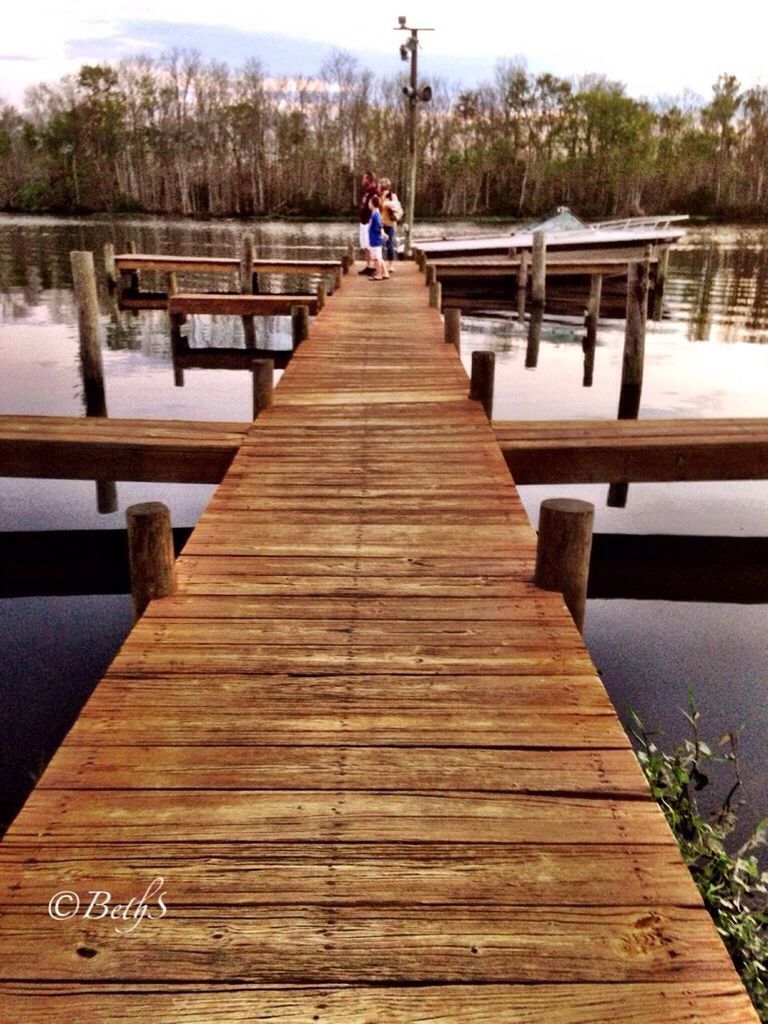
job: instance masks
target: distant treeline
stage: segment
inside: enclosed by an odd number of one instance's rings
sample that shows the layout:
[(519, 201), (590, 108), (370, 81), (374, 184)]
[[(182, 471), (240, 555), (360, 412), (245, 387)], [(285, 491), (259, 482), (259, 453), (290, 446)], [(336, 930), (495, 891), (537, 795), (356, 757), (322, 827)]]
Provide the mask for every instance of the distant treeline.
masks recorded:
[[(359, 175), (366, 166), (390, 177), (405, 191), (406, 120), (401, 77), (377, 79), (345, 52), (332, 51), (316, 76), (299, 79), (273, 78), (255, 61), (236, 71), (190, 52), (175, 52), (157, 59), (135, 57), (114, 65), (83, 66), (78, 75), (30, 89), (24, 111), (0, 105), (0, 209), (30, 212), (143, 212), (210, 216), (241, 215), (318, 217), (347, 214), (355, 205)], [(653, 103), (628, 97), (622, 85), (594, 75), (574, 81), (528, 71), (518, 62), (500, 62), (493, 81), (470, 90), (433, 80), (434, 99), (420, 105), (419, 130), (420, 175), (417, 208), (420, 216), (538, 215), (564, 203), (584, 216), (603, 217), (633, 213), (677, 212), (745, 218), (768, 217), (765, 171), (768, 166), (768, 87), (743, 88), (733, 75), (721, 74), (707, 103), (697, 97)]]

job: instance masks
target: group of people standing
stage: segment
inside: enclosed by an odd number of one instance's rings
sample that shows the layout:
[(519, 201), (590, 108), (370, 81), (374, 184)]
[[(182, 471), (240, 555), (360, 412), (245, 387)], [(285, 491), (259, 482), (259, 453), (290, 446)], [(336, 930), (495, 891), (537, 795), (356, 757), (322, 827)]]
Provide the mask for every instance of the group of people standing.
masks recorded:
[(403, 209), (389, 179), (385, 178), (378, 180), (372, 171), (368, 170), (362, 175), (359, 211), (359, 244), (366, 262), (366, 267), (358, 273), (376, 281), (387, 280), (394, 269), (396, 227), (403, 214)]

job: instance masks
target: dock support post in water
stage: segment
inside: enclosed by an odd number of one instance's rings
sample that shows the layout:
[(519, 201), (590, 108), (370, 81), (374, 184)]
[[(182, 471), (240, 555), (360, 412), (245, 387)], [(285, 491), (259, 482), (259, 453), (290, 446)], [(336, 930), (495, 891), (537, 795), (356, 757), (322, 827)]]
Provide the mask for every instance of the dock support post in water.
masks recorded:
[(666, 279), (668, 271), (670, 252), (670, 245), (660, 247), (656, 267), (656, 275), (654, 289), (652, 318), (656, 321), (662, 320), (663, 314), (663, 302)]
[(564, 498), (545, 499), (540, 505), (538, 540), (534, 583), (542, 589), (561, 592), (578, 629), (582, 632), (583, 628), (592, 538), (594, 507), (591, 503), (576, 499)]
[(252, 361), (253, 387), (253, 418), (256, 419), (261, 411), (273, 405), (273, 387), (274, 361), (270, 359), (258, 359)]
[[(630, 263), (628, 267), (626, 321), (618, 415), (618, 419), (638, 419), (643, 379), (649, 281), (649, 258), (643, 262)], [(621, 481), (609, 484), (607, 507), (625, 508), (628, 491), (628, 482)]]
[(546, 249), (545, 234), (542, 230), (533, 232), (532, 251), (532, 302), (534, 306), (544, 307), (546, 290)]
[[(100, 342), (98, 297), (93, 253), (89, 251), (71, 251), (70, 257), (73, 280), (73, 289), (78, 312), (79, 347), (86, 411), (88, 417), (103, 417), (107, 415), (102, 356)], [(115, 482), (111, 480), (96, 479), (98, 513), (111, 514), (117, 510), (117, 494)]]
[[(243, 234), (240, 261), (240, 294), (254, 294), (254, 239), (250, 233)], [(245, 347), (250, 348), (256, 348), (255, 320), (253, 315), (244, 315), (242, 319), (245, 341)]]
[(104, 243), (103, 250), (104, 267), (107, 281), (111, 292), (116, 286), (118, 277), (115, 265), (115, 247), (113, 242), (109, 241)]
[(175, 589), (174, 555), (170, 511), (163, 503), (154, 501), (131, 505), (126, 511), (129, 559), (134, 621), (140, 618), (151, 599), (170, 595)]
[(445, 309), (444, 316), (444, 342), (451, 343), (460, 351), (461, 328), (461, 309), (457, 307), (450, 307)]
[(470, 386), (468, 398), (481, 402), (489, 420), (492, 418), (495, 366), (495, 353), (488, 351), (473, 351), (472, 354)]
[(593, 383), (593, 378), (597, 331), (601, 303), (602, 283), (603, 279), (601, 274), (592, 274), (590, 280), (590, 292), (585, 321), (586, 332), (583, 344), (584, 360), (583, 387), (591, 387)]
[(527, 250), (520, 250), (519, 263), (517, 275), (517, 307), (518, 319), (521, 323), (524, 322), (525, 317), (527, 290), (529, 267), (529, 254)]
[(308, 306), (298, 304), (291, 307), (292, 344), (294, 349), (298, 348), (301, 342), (305, 340), (309, 337), (309, 311)]

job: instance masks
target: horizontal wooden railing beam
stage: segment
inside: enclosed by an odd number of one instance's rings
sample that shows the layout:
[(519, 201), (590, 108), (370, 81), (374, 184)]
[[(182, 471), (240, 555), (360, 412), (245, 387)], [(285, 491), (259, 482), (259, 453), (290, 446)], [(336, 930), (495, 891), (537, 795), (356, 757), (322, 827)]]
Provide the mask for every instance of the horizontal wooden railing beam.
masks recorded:
[(303, 294), (289, 295), (274, 295), (180, 293), (169, 297), (168, 308), (170, 313), (197, 314), (250, 315), (265, 316), (290, 315), (292, 307), (298, 305), (307, 305), (311, 316), (318, 313), (318, 300), (316, 296)]
[(768, 419), (739, 419), (514, 421), (495, 421), (492, 427), (516, 484), (693, 481), (768, 478)]
[[(165, 272), (239, 272), (241, 260), (231, 257), (158, 255), (148, 254), (122, 254), (114, 256), (115, 269), (120, 272), (132, 272), (150, 270)], [(253, 261), (254, 272), (263, 273), (300, 274), (331, 274), (344, 265), (341, 259), (320, 259), (316, 260), (272, 258), (258, 258)]]
[(24, 416), (2, 415), (0, 419), (0, 476), (58, 479), (107, 479), (137, 481), (216, 483), (222, 479), (248, 428), (247, 424), (225, 422), (112, 419), (98, 417)]

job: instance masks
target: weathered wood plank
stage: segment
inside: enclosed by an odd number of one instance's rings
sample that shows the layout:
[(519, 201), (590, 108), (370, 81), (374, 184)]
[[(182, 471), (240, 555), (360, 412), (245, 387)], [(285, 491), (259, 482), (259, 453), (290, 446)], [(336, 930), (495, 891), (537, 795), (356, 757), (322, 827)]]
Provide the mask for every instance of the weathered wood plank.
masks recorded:
[(60, 888), (83, 893), (96, 880), (122, 902), (144, 890), (149, 880), (163, 876), (175, 907), (234, 906), (245, 904), (299, 905), (361, 904), (366, 906), (441, 904), (603, 906), (615, 903), (615, 889), (620, 888), (626, 905), (701, 906), (699, 893), (688, 875), (680, 872), (675, 845), (589, 845), (546, 844), (541, 846), (473, 843), (343, 843), (160, 843), (147, 841), (110, 847), (103, 844), (61, 845), (47, 842), (42, 860), (38, 847), (17, 840), (0, 846), (0, 862), (14, 880), (0, 895), (0, 906), (44, 906), (51, 899), (51, 872), (55, 873)]
[(74, 983), (0, 983), (4, 1004), (14, 1020), (24, 1020), (26, 1024), (50, 1024), (63, 1005), (76, 1020), (121, 1024), (125, 1019), (152, 1020), (154, 1024), (179, 1024), (179, 1020), (204, 1021), (216, 1024), (246, 1019), (254, 1024), (366, 1024), (377, 1019), (392, 1024), (419, 1024), (425, 1020), (439, 1024), (486, 1024), (490, 1021), (531, 1022), (545, 1020), (559, 1024), (646, 1024), (652, 1021), (674, 1024), (748, 1024), (756, 1024), (757, 1018), (742, 987), (734, 980), (723, 982), (691, 982), (530, 985), (430, 985), (415, 987), (313, 986), (267, 987), (241, 982), (230, 985), (186, 982), (180, 985), (154, 984), (150, 988), (134, 983), (86, 985)]
[(671, 420), (569, 421), (558, 424), (531, 422), (498, 422), (493, 425), (496, 436), (514, 479), (520, 484), (608, 482), (620, 480), (639, 482), (768, 478), (768, 420), (703, 420)]
[(374, 915), (368, 907), (250, 907), (203, 909), (172, 909), (172, 893), (167, 892), (168, 913), (160, 920), (145, 920), (128, 936), (116, 933), (114, 922), (72, 920), (65, 923), (10, 910), (3, 917), (4, 942), (0, 949), (0, 972), (19, 981), (46, 977), (85, 981), (102, 977), (137, 981), (247, 980), (265, 983), (308, 982), (421, 982), (626, 982), (655, 981), (660, 973), (675, 981), (732, 983), (734, 970), (722, 956), (722, 945), (703, 910), (684, 908), (605, 908), (470, 906), (380, 907)]

